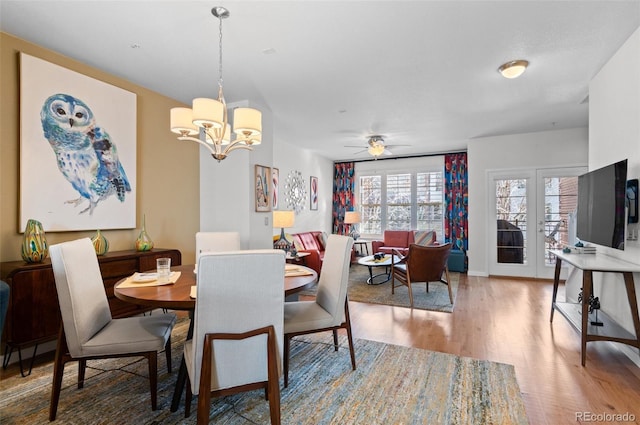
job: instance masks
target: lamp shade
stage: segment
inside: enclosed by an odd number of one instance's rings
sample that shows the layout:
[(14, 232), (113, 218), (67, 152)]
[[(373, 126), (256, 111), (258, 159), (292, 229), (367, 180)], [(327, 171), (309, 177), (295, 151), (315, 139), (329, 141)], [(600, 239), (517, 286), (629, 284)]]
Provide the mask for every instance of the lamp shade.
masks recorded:
[(359, 212), (354, 211), (350, 211), (345, 213), (344, 223), (347, 224), (353, 224), (360, 223), (361, 221), (361, 216)]
[(377, 144), (368, 147), (368, 153), (372, 155), (373, 156), (379, 156), (383, 154), (385, 149), (385, 146), (381, 144)]
[(170, 110), (170, 128), (172, 132), (177, 134), (181, 134), (185, 132), (189, 135), (194, 135), (199, 133), (198, 129), (193, 123), (193, 114), (190, 108), (181, 107), (177, 107)]
[(223, 127), (225, 108), (222, 102), (214, 99), (206, 98), (195, 98), (192, 103), (193, 109), (193, 124), (200, 127), (204, 127), (211, 126), (209, 127), (219, 128)]
[(273, 227), (280, 228), (289, 228), (294, 226), (295, 218), (294, 211), (273, 211)]
[(240, 107), (235, 109), (234, 110), (234, 132), (240, 136), (252, 136), (261, 134), (261, 113), (258, 109)]

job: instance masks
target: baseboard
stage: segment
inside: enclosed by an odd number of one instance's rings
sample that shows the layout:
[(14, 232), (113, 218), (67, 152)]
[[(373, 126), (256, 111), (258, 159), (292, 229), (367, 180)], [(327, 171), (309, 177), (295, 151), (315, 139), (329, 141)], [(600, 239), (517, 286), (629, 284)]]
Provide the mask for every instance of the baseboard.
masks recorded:
[(480, 271), (468, 270), (467, 273), (468, 276), (487, 277), (489, 276), (488, 273), (484, 272), (485, 271)]

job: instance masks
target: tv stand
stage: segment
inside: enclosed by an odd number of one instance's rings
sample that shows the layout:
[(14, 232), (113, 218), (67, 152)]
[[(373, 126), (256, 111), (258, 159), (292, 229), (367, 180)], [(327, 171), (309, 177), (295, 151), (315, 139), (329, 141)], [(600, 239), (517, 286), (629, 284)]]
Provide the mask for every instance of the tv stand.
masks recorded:
[[(571, 253), (565, 253), (560, 250), (552, 250), (550, 251), (556, 258), (554, 281), (550, 319), (552, 323), (555, 309), (561, 314), (582, 334), (581, 353), (581, 364), (585, 367), (586, 359), (586, 344), (590, 341), (613, 341), (629, 345), (640, 349), (640, 321), (633, 274), (640, 272), (640, 264), (635, 264), (603, 254), (586, 255)], [(621, 273), (623, 276), (635, 331), (635, 336), (619, 325), (610, 317), (601, 311), (598, 315), (598, 322), (603, 324), (594, 325), (589, 319), (589, 299), (593, 291), (593, 272), (600, 272)], [(582, 303), (556, 302), (562, 260), (583, 271)]]

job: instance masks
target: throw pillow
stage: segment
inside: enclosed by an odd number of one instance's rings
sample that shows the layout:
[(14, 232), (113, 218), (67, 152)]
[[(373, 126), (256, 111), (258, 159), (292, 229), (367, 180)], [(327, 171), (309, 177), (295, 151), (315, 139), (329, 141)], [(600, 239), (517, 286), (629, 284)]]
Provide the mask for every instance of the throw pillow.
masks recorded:
[(431, 245), (435, 239), (435, 232), (434, 230), (430, 230), (428, 231), (416, 231), (414, 235), (414, 239), (415, 243), (419, 245), (426, 246)]

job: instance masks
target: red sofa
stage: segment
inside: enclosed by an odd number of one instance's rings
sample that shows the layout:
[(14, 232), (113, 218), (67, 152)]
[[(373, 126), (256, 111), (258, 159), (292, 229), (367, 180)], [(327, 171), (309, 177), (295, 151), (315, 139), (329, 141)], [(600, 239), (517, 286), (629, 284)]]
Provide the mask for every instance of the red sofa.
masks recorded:
[(409, 245), (415, 243), (420, 243), (423, 245), (428, 245), (433, 244), (436, 240), (436, 231), (420, 231), (420, 239), (427, 238), (424, 240), (416, 241), (416, 231), (412, 230), (385, 230), (383, 236), (384, 241), (371, 241), (373, 253), (383, 252), (387, 254), (391, 254), (393, 249), (397, 250), (405, 256), (408, 252)]
[[(326, 242), (322, 237), (324, 232), (316, 231), (312, 231), (308, 232), (294, 233), (292, 236), (294, 245), (299, 252), (308, 252), (310, 255), (303, 257), (303, 264), (311, 268), (320, 274), (325, 252), (324, 242)], [(351, 262), (355, 261), (355, 250), (352, 249), (351, 258)], [(323, 236), (328, 237), (326, 233)]]
[(292, 233), (294, 247), (300, 252), (307, 252), (311, 255), (304, 257), (304, 264), (314, 270), (320, 275), (322, 264), (324, 257), (325, 249), (323, 243), (321, 242), (322, 232), (318, 231), (309, 231), (311, 232)]

